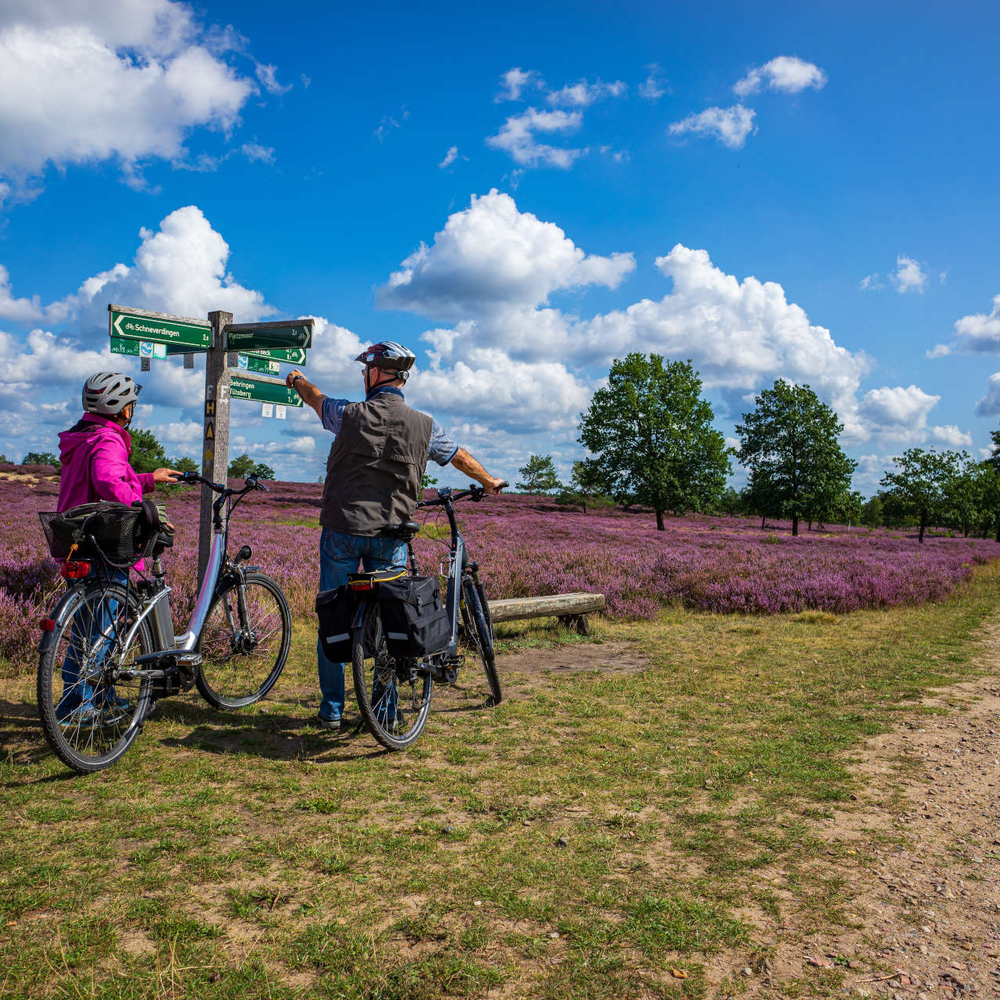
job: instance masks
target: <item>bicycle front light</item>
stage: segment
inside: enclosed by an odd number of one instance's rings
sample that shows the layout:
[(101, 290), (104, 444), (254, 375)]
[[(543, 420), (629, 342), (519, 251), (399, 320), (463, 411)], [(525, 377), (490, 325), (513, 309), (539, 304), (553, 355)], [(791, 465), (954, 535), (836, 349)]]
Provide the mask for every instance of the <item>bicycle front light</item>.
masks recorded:
[(243, 545), (236, 556), (235, 563), (237, 564), (244, 562), (252, 557), (252, 548), (248, 545)]

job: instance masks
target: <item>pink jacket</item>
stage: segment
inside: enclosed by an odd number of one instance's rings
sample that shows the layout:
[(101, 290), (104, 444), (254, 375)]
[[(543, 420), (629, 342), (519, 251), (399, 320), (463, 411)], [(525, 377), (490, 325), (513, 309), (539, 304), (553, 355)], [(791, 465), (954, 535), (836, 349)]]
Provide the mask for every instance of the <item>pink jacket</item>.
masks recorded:
[(88, 413), (72, 428), (59, 434), (62, 467), (57, 509), (61, 512), (75, 505), (102, 500), (113, 500), (128, 504), (141, 499), (144, 492), (154, 490), (153, 473), (136, 473), (129, 463), (132, 439), (126, 431), (109, 418)]

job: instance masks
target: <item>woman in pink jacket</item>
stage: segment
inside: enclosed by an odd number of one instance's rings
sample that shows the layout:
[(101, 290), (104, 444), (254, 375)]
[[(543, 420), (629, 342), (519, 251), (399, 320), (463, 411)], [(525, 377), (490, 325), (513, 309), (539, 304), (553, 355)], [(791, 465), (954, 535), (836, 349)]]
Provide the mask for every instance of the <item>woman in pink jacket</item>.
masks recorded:
[[(117, 372), (100, 372), (90, 377), (84, 385), (82, 396), (84, 415), (72, 428), (60, 434), (61, 479), (57, 510), (61, 512), (79, 504), (107, 500), (129, 504), (142, 499), (143, 493), (155, 489), (155, 484), (175, 482), (183, 473), (162, 467), (151, 473), (136, 473), (130, 465), (131, 438), (127, 430), (132, 418), (141, 387), (125, 374)], [(69, 725), (100, 724), (102, 714), (122, 707), (112, 690), (97, 696), (92, 686), (80, 677), (74, 642), (63, 666), (64, 692), (57, 709), (57, 716)], [(102, 584), (127, 582), (127, 572), (92, 564), (88, 578)], [(102, 604), (102, 613), (92, 622), (87, 639), (92, 639), (106, 630), (117, 610), (112, 601)]]

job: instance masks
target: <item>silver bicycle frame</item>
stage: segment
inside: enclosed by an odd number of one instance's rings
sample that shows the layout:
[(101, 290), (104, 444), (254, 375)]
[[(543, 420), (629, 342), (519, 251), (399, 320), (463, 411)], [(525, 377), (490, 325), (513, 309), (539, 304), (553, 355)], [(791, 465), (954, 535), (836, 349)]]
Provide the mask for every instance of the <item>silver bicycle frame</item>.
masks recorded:
[(208, 564), (188, 627), (188, 631), (176, 638), (176, 649), (183, 651), (190, 651), (194, 649), (204, 625), (215, 590), (221, 566), (226, 539), (224, 531), (215, 531)]

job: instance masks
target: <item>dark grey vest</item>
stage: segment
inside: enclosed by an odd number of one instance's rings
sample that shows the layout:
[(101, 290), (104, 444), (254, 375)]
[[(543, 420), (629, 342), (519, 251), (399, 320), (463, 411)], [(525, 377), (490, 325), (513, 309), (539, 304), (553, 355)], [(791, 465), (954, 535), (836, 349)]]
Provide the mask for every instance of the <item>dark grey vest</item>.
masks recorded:
[(398, 394), (383, 391), (368, 401), (348, 404), (344, 411), (342, 424), (329, 453), (320, 520), (321, 525), (338, 531), (365, 536), (377, 535), (386, 524), (409, 520), (421, 495), (420, 484), (425, 469), (433, 418), (408, 406)]

